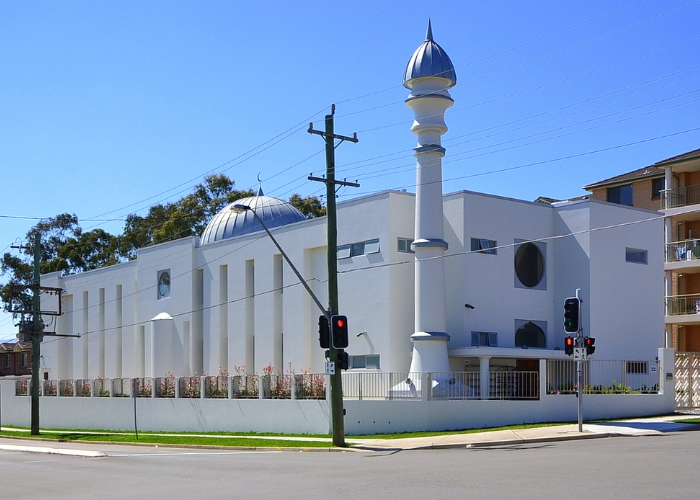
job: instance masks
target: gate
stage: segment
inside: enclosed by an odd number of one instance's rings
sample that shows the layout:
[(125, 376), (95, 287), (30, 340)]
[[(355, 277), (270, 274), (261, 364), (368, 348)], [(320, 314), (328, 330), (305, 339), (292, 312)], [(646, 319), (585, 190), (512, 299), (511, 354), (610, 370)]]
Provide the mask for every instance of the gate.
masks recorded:
[(675, 406), (676, 410), (683, 410), (696, 409), (700, 408), (700, 353), (687, 353), (676, 353), (675, 358)]

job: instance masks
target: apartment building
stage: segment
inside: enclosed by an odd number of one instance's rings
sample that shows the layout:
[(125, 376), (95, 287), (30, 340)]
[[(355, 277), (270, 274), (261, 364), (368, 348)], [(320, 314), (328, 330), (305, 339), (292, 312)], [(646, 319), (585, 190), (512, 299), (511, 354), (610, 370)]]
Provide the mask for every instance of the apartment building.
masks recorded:
[(663, 214), (665, 230), (665, 262), (664, 266), (666, 346), (681, 352), (700, 352), (700, 148), (657, 162), (652, 165), (585, 186), (586, 190), (590, 191), (592, 199), (659, 211)]

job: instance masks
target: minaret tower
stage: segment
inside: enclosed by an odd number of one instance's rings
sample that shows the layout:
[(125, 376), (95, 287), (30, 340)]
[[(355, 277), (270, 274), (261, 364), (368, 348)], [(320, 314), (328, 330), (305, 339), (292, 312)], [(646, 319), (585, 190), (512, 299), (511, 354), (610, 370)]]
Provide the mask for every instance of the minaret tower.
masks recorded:
[(456, 72), (448, 55), (433, 39), (431, 25), (429, 20), (426, 39), (409, 60), (404, 75), (403, 83), (411, 92), (405, 104), (414, 112), (414, 121), (411, 130), (417, 137), (418, 143), (413, 153), (417, 160), (416, 180), (415, 236), (412, 248), (415, 252), (415, 333), (411, 336), (413, 351), (410, 372), (450, 372), (447, 348), (449, 336), (446, 332), (446, 294), (444, 261), (442, 257), (449, 246), (444, 239), (442, 187), (442, 158), (446, 151), (441, 145), (441, 137), (448, 129), (444, 121), (444, 112), (454, 104), (448, 89), (456, 85)]

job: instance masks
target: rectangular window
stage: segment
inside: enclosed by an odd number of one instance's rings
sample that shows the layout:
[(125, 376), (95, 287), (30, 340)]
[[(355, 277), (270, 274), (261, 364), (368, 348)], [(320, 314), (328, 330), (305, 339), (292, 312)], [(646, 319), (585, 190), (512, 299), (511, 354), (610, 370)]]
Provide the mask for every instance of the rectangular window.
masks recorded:
[(380, 249), (379, 239), (370, 240), (346, 245), (339, 246), (337, 250), (337, 258), (342, 259), (357, 256), (378, 253)]
[(631, 184), (626, 185), (614, 187), (607, 190), (607, 201), (613, 203), (629, 206), (633, 206), (633, 188)]
[(21, 355), (21, 367), (27, 367), (28, 361), (28, 354), (25, 352), (24, 351)]
[(5, 367), (7, 368), (11, 367), (11, 356), (8, 352), (5, 356)]
[(665, 183), (665, 179), (663, 178), (659, 178), (655, 179), (652, 179), (652, 199), (656, 199), (660, 198), (661, 192), (664, 188)]
[(376, 354), (371, 355), (356, 355), (350, 356), (349, 362), (350, 368), (355, 369), (380, 369), (380, 355)]
[(342, 259), (349, 258), (351, 255), (351, 246), (349, 245), (342, 245), (344, 246), (339, 246), (337, 250), (337, 257), (338, 259)]
[(496, 249), (497, 243), (495, 240), (491, 240), (478, 238), (471, 238), (471, 251), (496, 255)]
[(644, 361), (627, 361), (626, 366), (626, 372), (629, 374), (648, 374), (648, 362)]
[(403, 238), (398, 238), (398, 250), (399, 252), (410, 253), (414, 253), (414, 252), (411, 248), (411, 244), (413, 243), (413, 239)]
[(498, 334), (494, 332), (472, 332), (471, 334), (472, 338), (471, 343), (472, 346), (481, 346), (498, 347)]
[(647, 252), (646, 250), (631, 248), (626, 248), (626, 262), (645, 264), (647, 264)]

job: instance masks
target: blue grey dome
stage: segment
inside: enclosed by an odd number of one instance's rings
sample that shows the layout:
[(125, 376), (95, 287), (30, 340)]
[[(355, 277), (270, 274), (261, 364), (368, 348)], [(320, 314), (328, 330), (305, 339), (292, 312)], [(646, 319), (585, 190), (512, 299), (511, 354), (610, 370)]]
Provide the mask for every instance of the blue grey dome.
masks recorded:
[(426, 39), (414, 53), (408, 63), (404, 73), (403, 84), (407, 89), (412, 89), (414, 80), (429, 77), (438, 77), (446, 79), (446, 88), (450, 88), (456, 85), (457, 81), (455, 69), (448, 55), (433, 39), (431, 24), (429, 20)]
[(228, 205), (215, 215), (208, 224), (201, 236), (201, 244), (203, 245), (233, 237), (263, 231), (261, 224), (250, 210), (238, 213), (232, 209), (234, 205), (245, 205), (251, 207), (263, 221), (266, 226), (270, 229), (292, 223), (306, 220), (305, 216), (297, 209), (289, 203), (273, 197), (260, 195), (251, 197), (240, 199)]

